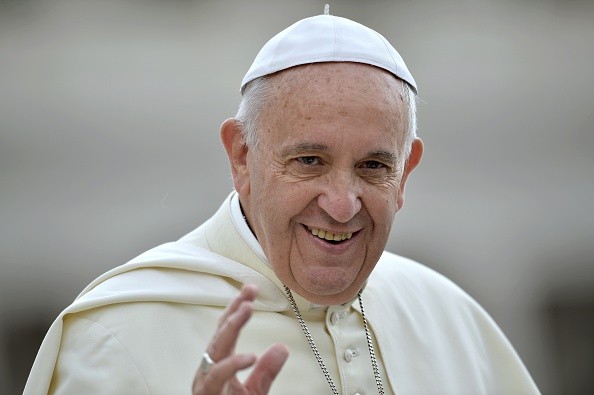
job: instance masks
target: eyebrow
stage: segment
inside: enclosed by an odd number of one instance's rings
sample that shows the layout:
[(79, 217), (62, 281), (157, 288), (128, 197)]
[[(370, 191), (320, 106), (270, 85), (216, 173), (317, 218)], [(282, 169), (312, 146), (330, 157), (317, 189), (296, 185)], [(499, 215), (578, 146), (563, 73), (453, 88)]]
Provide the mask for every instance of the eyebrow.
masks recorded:
[(283, 156), (291, 156), (296, 154), (300, 154), (306, 152), (325, 152), (329, 151), (329, 147), (327, 145), (318, 143), (298, 143), (285, 148), (282, 152)]

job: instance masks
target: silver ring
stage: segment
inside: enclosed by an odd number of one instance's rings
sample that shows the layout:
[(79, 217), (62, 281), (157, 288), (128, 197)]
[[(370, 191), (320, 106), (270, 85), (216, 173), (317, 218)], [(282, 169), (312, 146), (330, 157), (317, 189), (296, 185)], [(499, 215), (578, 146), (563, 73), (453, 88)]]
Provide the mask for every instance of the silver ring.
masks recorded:
[(208, 374), (212, 367), (215, 363), (207, 352), (204, 352), (199, 366), (199, 370), (204, 374)]

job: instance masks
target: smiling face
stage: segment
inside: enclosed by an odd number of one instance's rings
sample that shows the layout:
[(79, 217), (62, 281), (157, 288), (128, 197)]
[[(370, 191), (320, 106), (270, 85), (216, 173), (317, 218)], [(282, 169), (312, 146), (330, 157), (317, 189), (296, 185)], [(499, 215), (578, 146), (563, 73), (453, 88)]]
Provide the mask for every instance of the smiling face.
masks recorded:
[(395, 214), (403, 204), (404, 184), (409, 173), (420, 160), (422, 149), (420, 140), (415, 140), (409, 160), (405, 160), (403, 143), (407, 128), (407, 108), (403, 98), (402, 82), (387, 72), (372, 66), (353, 63), (323, 63), (289, 69), (271, 77), (275, 93), (263, 112), (256, 147), (245, 146), (237, 121), (229, 120), (222, 126), (222, 139), (231, 161), (235, 186), (248, 221), (279, 279), (291, 289), (312, 302), (326, 305), (343, 303), (354, 298), (375, 266), (386, 244)]

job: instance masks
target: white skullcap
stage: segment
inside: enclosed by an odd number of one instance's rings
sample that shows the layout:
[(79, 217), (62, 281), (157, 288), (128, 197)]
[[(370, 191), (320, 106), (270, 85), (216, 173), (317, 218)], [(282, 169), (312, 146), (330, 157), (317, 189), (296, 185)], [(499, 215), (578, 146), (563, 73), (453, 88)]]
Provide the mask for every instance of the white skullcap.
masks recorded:
[(292, 67), (305, 64), (324, 62), (354, 62), (367, 64), (379, 67), (388, 71), (397, 77), (407, 82), (417, 92), (417, 87), (415, 81), (398, 52), (394, 48), (384, 37), (375, 31), (363, 25), (348, 19), (331, 15), (319, 15), (300, 20), (279, 33), (268, 41), (259, 52), (250, 68), (242, 81), (240, 90), (242, 94), (246, 84), (254, 79)]

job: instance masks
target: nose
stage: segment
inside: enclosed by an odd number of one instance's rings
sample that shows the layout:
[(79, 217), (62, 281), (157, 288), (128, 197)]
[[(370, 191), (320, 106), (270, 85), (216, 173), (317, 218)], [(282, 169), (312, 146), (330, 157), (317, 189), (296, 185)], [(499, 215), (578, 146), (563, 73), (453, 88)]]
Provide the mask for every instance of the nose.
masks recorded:
[(342, 223), (346, 223), (356, 215), (361, 209), (361, 189), (355, 176), (347, 171), (339, 171), (327, 175), (322, 193), (317, 197), (318, 205), (335, 220)]

